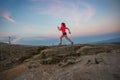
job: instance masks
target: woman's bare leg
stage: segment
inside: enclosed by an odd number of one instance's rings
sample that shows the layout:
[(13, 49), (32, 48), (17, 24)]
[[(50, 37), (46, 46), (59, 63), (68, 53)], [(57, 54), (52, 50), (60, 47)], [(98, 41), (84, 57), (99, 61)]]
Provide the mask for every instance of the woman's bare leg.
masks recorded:
[(59, 45), (62, 45), (62, 38), (65, 36), (61, 35), (60, 37), (60, 41)]
[(65, 38), (70, 42), (71, 42), (72, 45), (73, 43), (73, 42), (70, 38), (69, 39), (67, 35), (64, 35)]

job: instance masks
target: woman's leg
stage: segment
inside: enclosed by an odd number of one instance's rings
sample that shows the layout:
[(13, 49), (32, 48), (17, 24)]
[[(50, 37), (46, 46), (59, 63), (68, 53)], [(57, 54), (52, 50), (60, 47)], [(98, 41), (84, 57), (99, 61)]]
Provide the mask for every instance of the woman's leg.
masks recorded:
[(62, 45), (62, 38), (65, 36), (61, 35), (60, 37), (60, 41), (59, 45)]
[(67, 37), (69, 36), (65, 35), (63, 36), (69, 41), (69, 43), (70, 41), (73, 46), (73, 41), (69, 38)]

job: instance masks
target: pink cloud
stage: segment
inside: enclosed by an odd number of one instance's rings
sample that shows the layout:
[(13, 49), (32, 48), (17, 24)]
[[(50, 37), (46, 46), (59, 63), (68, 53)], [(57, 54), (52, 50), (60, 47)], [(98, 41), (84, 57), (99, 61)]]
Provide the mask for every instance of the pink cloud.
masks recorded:
[(5, 11), (6, 12), (2, 12), (2, 17), (6, 20), (10, 22), (15, 23), (15, 21), (12, 17), (11, 19), (11, 14), (9, 12)]
[(7, 33), (1, 32), (0, 33), (0, 37), (8, 37), (9, 35)]
[(0, 40), (8, 40), (9, 36), (8, 34), (4, 32), (0, 32)]
[[(39, 7), (39, 5), (34, 5), (33, 7), (35, 11), (36, 9), (36, 12), (40, 14), (44, 14), (60, 18), (64, 21), (71, 22), (69, 23), (74, 23), (76, 27), (77, 26), (80, 25), (81, 20), (82, 21), (86, 21), (84, 22), (88, 21), (94, 16), (95, 12), (94, 8), (90, 5), (86, 3), (80, 2), (76, 3), (70, 2), (68, 3), (67, 1), (57, 0), (52, 0), (47, 7), (42, 7), (44, 8)], [(84, 10), (81, 10), (81, 6), (82, 8)]]
[(86, 8), (86, 12), (84, 13), (85, 17), (84, 20), (87, 21), (93, 16), (94, 16), (95, 12), (95, 10), (91, 7), (93, 6), (89, 6), (91, 5), (84, 3), (82, 3), (80, 4)]

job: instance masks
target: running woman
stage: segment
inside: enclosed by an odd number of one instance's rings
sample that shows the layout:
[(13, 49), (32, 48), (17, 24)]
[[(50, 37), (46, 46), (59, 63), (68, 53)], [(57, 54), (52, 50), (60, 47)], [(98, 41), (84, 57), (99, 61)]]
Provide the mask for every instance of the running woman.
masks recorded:
[(67, 27), (66, 27), (65, 23), (61, 23), (61, 27), (58, 27), (58, 30), (62, 32), (62, 35), (60, 37), (60, 41), (59, 45), (62, 45), (62, 38), (65, 37), (65, 39), (69, 41), (71, 44), (72, 45), (73, 45), (73, 41), (67, 36), (66, 29), (70, 32), (68, 33), (71, 34), (70, 29)]

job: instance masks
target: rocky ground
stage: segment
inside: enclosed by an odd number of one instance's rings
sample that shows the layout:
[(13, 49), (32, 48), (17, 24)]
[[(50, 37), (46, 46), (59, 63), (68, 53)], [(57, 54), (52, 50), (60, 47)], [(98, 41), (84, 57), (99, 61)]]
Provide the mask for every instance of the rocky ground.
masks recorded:
[(0, 68), (0, 80), (120, 80), (120, 45), (116, 44), (100, 44), (96, 45), (88, 44), (82, 44), (70, 46), (71, 45), (63, 46), (27, 46), (13, 45), (1, 44)]

